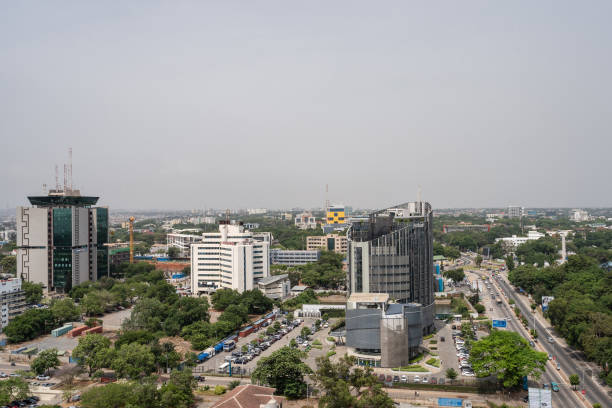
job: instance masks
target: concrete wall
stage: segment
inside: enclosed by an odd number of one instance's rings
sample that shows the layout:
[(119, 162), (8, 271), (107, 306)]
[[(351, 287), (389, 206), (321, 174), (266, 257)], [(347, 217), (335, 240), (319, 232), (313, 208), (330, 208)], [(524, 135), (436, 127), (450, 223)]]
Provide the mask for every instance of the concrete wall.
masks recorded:
[(17, 234), (17, 246), (42, 247), (46, 247), (48, 244), (48, 210), (45, 208), (40, 208), (18, 207), (16, 216)]
[(23, 276), (25, 280), (38, 283), (42, 283), (46, 288), (49, 284), (48, 279), (48, 253), (46, 248), (19, 248), (17, 251), (17, 276), (22, 277)]

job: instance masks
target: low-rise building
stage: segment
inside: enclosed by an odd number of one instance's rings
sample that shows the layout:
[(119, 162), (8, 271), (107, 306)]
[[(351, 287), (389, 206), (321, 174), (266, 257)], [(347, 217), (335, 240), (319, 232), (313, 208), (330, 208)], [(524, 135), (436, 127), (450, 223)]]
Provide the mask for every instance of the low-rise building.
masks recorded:
[(122, 264), (129, 262), (130, 256), (130, 251), (129, 247), (119, 247), (115, 248), (109, 248), (109, 262), (111, 267), (116, 267)]
[(329, 234), (322, 236), (307, 236), (306, 249), (309, 250), (315, 250), (322, 249), (336, 252), (337, 253), (346, 254), (348, 246), (348, 241), (346, 236), (337, 234)]
[(300, 229), (316, 229), (317, 225), (316, 218), (309, 212), (305, 212), (298, 214), (295, 218), (295, 226)]
[(309, 263), (317, 262), (320, 257), (320, 250), (293, 250), (271, 249), (270, 252), (270, 260), (271, 264), (276, 264), (292, 266), (299, 265), (303, 265)]
[(480, 225), (474, 224), (460, 224), (456, 225), (443, 225), (443, 233), (474, 231), (486, 232), (490, 231), (490, 224), (484, 224)]
[(290, 281), (287, 274), (280, 275), (269, 276), (258, 281), (257, 284), (258, 289), (266, 296), (272, 299), (285, 300), (290, 294)]
[(22, 289), (21, 285), (22, 281), (18, 277), (5, 280), (0, 280), (0, 298), (1, 320), (1, 329), (4, 329), (12, 319), (24, 312), (26, 308), (25, 297), (25, 293)]
[(527, 237), (521, 237), (514, 235), (510, 237), (497, 238), (495, 241), (496, 242), (500, 241), (507, 246), (514, 248), (518, 247), (518, 246), (523, 244), (530, 240), (536, 240), (541, 238), (546, 235), (537, 231), (529, 231)]
[(274, 388), (248, 384), (238, 386), (232, 390), (227, 392), (221, 399), (213, 404), (211, 408), (281, 408), (285, 397), (274, 395), (276, 389)]
[(308, 286), (302, 285), (296, 285), (291, 288), (291, 295), (296, 296), (302, 293), (307, 289), (308, 289)]
[(422, 342), (424, 329), (423, 324), (425, 320), (423, 314), (428, 312), (420, 304), (412, 303), (391, 303), (387, 293), (352, 293), (347, 301), (346, 316), (346, 342), (348, 354), (356, 357), (359, 365), (366, 365), (378, 367), (398, 367), (408, 365), (410, 360), (418, 354)]

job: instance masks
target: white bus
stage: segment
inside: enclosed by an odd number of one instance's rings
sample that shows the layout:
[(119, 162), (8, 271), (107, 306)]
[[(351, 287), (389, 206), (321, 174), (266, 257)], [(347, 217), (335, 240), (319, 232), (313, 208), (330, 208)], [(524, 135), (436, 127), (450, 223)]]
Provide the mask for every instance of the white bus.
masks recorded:
[(219, 366), (218, 371), (220, 373), (225, 373), (228, 369), (230, 364), (229, 362), (225, 362)]

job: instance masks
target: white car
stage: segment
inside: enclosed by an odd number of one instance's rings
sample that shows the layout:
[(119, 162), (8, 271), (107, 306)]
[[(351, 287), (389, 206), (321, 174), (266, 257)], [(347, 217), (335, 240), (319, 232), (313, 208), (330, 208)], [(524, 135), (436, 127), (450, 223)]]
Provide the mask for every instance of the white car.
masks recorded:
[(420, 378), (418, 375), (414, 377), (413, 382), (416, 383), (420, 383)]
[(423, 383), (428, 383), (428, 378), (427, 377), (423, 377), (422, 382)]
[(470, 371), (462, 371), (462, 375), (464, 376), (473, 377), (475, 376), (475, 373)]
[(40, 381), (45, 381), (50, 380), (50, 377), (48, 376), (40, 375), (35, 378)]
[(401, 382), (407, 383), (408, 379), (406, 375), (402, 375), (401, 378)]

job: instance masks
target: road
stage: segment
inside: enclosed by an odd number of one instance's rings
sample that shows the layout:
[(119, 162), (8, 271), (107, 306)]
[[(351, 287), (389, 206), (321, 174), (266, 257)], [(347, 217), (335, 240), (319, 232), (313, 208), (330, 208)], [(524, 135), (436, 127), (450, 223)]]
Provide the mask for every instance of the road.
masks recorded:
[[(589, 376), (583, 373), (583, 368), (580, 362), (568, 354), (576, 352), (570, 348), (569, 352), (564, 348), (557, 344), (556, 340), (551, 344), (546, 340), (549, 335), (554, 338), (554, 334), (548, 330), (536, 319), (529, 319), (529, 324), (532, 328), (534, 323), (537, 331), (540, 346), (548, 353), (553, 355), (559, 363), (563, 372), (568, 376), (572, 374), (579, 374), (581, 378), (581, 386), (586, 392), (585, 397), (592, 403), (599, 402), (604, 407), (612, 407), (612, 398)], [(523, 315), (528, 316), (532, 315), (531, 309), (526, 303), (523, 296), (518, 295), (503, 275), (497, 281), (508, 296), (509, 299), (513, 299)]]
[[(525, 338), (529, 339), (528, 333), (516, 317), (511, 307), (504, 298), (495, 284), (491, 284), (491, 291), (496, 295), (496, 301), (491, 300), (490, 294), (486, 294), (480, 295), (483, 299), (489, 315), (493, 318), (509, 317), (508, 329), (518, 333)], [(555, 366), (549, 362), (546, 366), (546, 370), (542, 376), (542, 382), (550, 384), (551, 381), (558, 383), (560, 388), (560, 392), (553, 392), (553, 403), (558, 404), (562, 402), (560, 406), (569, 408), (572, 407), (585, 407), (569, 386), (556, 370)], [(473, 273), (485, 278), (486, 274), (474, 271)], [(497, 301), (501, 296), (502, 303), (498, 305)], [(492, 307), (493, 311), (490, 310)]]

